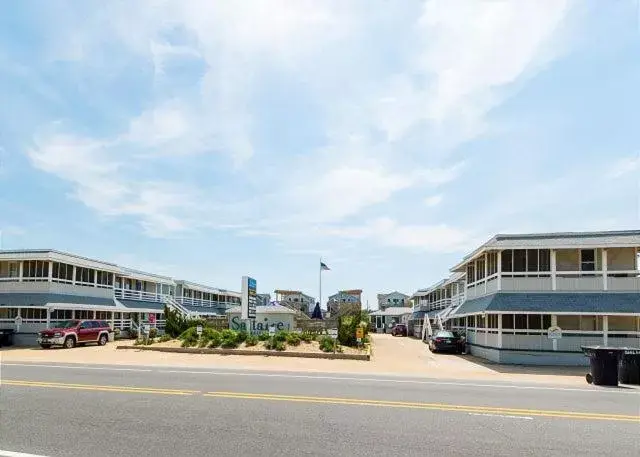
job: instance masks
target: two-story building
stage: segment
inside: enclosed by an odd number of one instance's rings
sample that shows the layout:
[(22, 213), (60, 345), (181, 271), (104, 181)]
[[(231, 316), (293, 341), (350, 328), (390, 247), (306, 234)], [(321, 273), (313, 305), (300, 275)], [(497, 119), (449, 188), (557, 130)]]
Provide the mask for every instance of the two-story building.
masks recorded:
[(276, 302), (289, 308), (294, 309), (308, 315), (312, 313), (315, 306), (315, 298), (296, 290), (275, 290), (274, 293)]
[(393, 307), (407, 307), (411, 306), (410, 298), (408, 295), (401, 293), (397, 291), (392, 291), (394, 292), (377, 294), (378, 310), (380, 311), (384, 311), (388, 308)]
[(329, 296), (327, 303), (327, 309), (329, 316), (334, 317), (349, 311), (352, 310), (362, 310), (362, 304), (361, 298), (362, 294), (362, 290), (358, 289), (354, 289), (350, 290), (343, 290), (333, 295)]
[(450, 276), (427, 288), (418, 290), (411, 296), (411, 300), (413, 308), (413, 313), (409, 322), (409, 331), (411, 335), (424, 339), (430, 337), (436, 330), (444, 328), (448, 315), (464, 302), (465, 296), (465, 273), (459, 272), (454, 272)]
[(122, 329), (137, 328), (140, 324), (147, 323), (162, 329), (164, 325), (164, 310), (166, 305), (184, 315), (225, 315), (226, 310), (240, 303), (240, 293), (206, 287), (160, 275), (135, 270), (107, 262), (58, 251), (46, 250), (0, 250), (0, 328), (16, 330), (15, 340), (17, 344), (35, 343), (36, 333), (43, 329), (52, 327), (63, 321), (71, 319), (99, 319), (109, 321), (113, 328)]
[[(473, 354), (501, 363), (548, 364), (586, 364), (587, 360), (580, 351), (582, 345), (596, 345), (626, 347), (640, 347), (640, 269), (638, 261), (638, 252), (640, 245), (640, 231), (630, 231), (509, 235), (497, 235), (464, 258), (452, 271), (466, 275), (465, 300), (449, 317), (452, 328), (465, 331)], [(549, 334), (551, 326), (556, 330)]]

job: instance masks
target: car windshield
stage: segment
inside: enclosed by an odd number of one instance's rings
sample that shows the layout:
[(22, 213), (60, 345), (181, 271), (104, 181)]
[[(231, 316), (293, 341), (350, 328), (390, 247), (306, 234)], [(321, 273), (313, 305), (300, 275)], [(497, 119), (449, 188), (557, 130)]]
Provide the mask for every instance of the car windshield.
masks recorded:
[(65, 321), (60, 324), (59, 327), (59, 328), (63, 328), (65, 329), (70, 328), (74, 328), (78, 326), (79, 322), (78, 320), (68, 320), (70, 321)]
[(441, 331), (436, 334), (436, 337), (449, 338), (454, 338), (455, 336), (452, 332), (446, 331)]

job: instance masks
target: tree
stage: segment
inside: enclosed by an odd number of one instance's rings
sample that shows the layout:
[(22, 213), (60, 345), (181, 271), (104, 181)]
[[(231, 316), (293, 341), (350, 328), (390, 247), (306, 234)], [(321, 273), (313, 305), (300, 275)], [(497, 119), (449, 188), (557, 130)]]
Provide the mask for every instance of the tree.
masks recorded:
[(313, 319), (323, 319), (322, 314), (319, 301), (318, 303), (317, 301), (311, 317)]

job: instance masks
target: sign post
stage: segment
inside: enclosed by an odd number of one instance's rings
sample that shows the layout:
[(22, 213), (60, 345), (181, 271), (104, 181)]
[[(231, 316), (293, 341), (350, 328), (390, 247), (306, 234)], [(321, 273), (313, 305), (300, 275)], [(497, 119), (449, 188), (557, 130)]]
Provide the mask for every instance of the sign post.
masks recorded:
[(329, 335), (333, 338), (334, 342), (334, 354), (336, 353), (337, 345), (338, 329), (329, 329), (328, 331)]
[(548, 338), (552, 340), (553, 350), (556, 351), (558, 350), (558, 339), (562, 339), (562, 330), (560, 327), (556, 326), (552, 326), (548, 328)]
[(23, 321), (22, 317), (18, 315), (18, 316), (15, 317), (14, 321), (16, 328), (16, 333), (19, 333), (20, 329), (21, 324), (22, 326)]
[(257, 294), (257, 283), (255, 279), (248, 276), (242, 276), (241, 299), (241, 319), (245, 322), (246, 330), (250, 333), (252, 327), (250, 322), (256, 318)]
[(203, 329), (202, 325), (198, 325), (196, 328), (196, 331), (199, 338), (201, 336), (203, 332)]
[(357, 343), (360, 344), (362, 343), (364, 336), (364, 332), (362, 327), (357, 327), (356, 330), (356, 335)]

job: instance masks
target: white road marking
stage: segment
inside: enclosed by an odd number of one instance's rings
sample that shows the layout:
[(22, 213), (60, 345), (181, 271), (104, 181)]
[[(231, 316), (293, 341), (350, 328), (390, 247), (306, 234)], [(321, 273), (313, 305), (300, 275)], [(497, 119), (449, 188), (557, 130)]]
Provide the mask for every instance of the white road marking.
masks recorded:
[(529, 420), (533, 420), (533, 417), (526, 416), (504, 415), (499, 414), (481, 413), (467, 413), (470, 415), (475, 416), (496, 417), (504, 418), (517, 419)]
[(0, 456), (3, 457), (47, 457), (45, 456), (39, 455), (26, 453), (16, 452), (1, 450), (0, 451)]
[(278, 373), (223, 371), (215, 370), (198, 370), (164, 369), (160, 368), (152, 369), (125, 368), (113, 367), (96, 367), (41, 364), (15, 363), (3, 363), (2, 366), (40, 367), (64, 369), (114, 371), (145, 372), (181, 374), (195, 374), (229, 376), (239, 376), (273, 378), (304, 379), (319, 380), (369, 382), (426, 385), (435, 385), (461, 387), (469, 387), (526, 390), (568, 391), (590, 393), (640, 395), (640, 389), (631, 388), (627, 390), (614, 390), (595, 388), (578, 388), (543, 386), (534, 386), (507, 384), (493, 384), (441, 381), (431, 381), (412, 379), (399, 379), (319, 375), (303, 375)]

